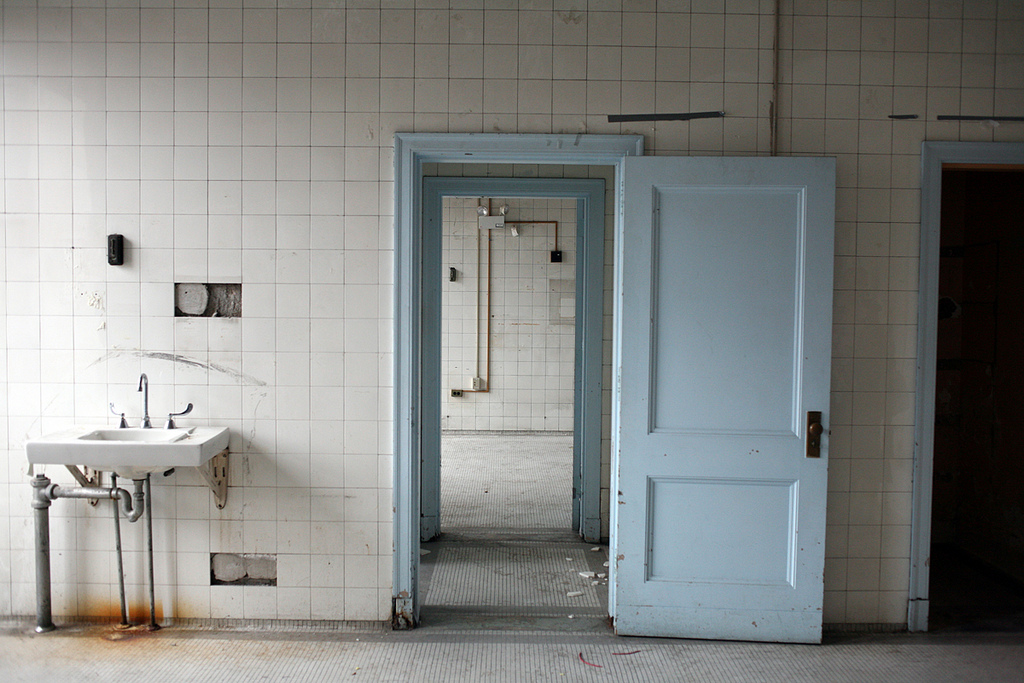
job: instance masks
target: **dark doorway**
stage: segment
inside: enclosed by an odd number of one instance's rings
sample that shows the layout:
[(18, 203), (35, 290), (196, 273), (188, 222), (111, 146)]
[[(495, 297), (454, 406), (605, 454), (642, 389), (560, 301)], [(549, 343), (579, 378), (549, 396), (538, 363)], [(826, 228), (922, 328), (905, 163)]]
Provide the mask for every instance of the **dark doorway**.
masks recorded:
[(1024, 352), (1024, 170), (1013, 167), (945, 166), (942, 175), (941, 233), (930, 586), (930, 630), (957, 629), (1020, 629), (1024, 623)]

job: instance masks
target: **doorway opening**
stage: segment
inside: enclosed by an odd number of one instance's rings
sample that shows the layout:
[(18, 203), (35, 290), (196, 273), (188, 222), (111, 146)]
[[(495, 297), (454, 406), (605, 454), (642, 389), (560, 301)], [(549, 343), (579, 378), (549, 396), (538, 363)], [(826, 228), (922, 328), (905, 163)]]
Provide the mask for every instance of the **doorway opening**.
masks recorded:
[(600, 620), (607, 615), (607, 552), (588, 553), (573, 519), (573, 493), (577, 200), (572, 197), (467, 197), (445, 196), (442, 223), (442, 274), (447, 273), (442, 292), (440, 536), (422, 546), (425, 619), (430, 623), (449, 617), (463, 621), (517, 618)]
[[(432, 274), (440, 275), (439, 319), (437, 387), (439, 433), (425, 438), (422, 486), (421, 585), (426, 623), (502, 620), (514, 626), (516, 618), (564, 620), (571, 615), (581, 627), (588, 619), (601, 624), (607, 615), (607, 552), (600, 544), (601, 441), (611, 427), (599, 417), (600, 376), (587, 367), (601, 362), (603, 297), (603, 282), (592, 267), (602, 259), (604, 234), (604, 180), (446, 177), (425, 179), (427, 223), (440, 211), (435, 240), (440, 246), (440, 267), (425, 270), (424, 291)], [(473, 165), (456, 170), (473, 172)]]
[[(956, 402), (939, 396), (937, 389), (939, 374), (940, 264), (952, 273), (957, 267), (961, 270), (966, 259), (942, 258), (942, 238), (944, 213), (953, 215), (954, 205), (945, 203), (943, 188), (946, 171), (1019, 171), (1024, 169), (1024, 143), (924, 142), (922, 146), (921, 212), (919, 278), (917, 309), (917, 375), (914, 426), (913, 499), (911, 518), (909, 592), (907, 623), (909, 631), (924, 631), (930, 628), (932, 556), (933, 498), (946, 496), (945, 483), (934, 476), (936, 465), (947, 467), (936, 452), (937, 404), (940, 399), (952, 410)], [(942, 294), (953, 300), (943, 303), (943, 326), (963, 328), (963, 307), (956, 297)], [(983, 254), (985, 238), (965, 237), (958, 243), (948, 242), (949, 254), (973, 252)], [(936, 519), (938, 539), (948, 538), (950, 533), (943, 519)], [(945, 358), (944, 368), (967, 365), (962, 358)], [(947, 423), (957, 420), (955, 413), (940, 418)], [(952, 470), (940, 475), (952, 482)], [(963, 276), (951, 279), (962, 288)], [(985, 226), (975, 229), (980, 234), (988, 230)], [(995, 195), (991, 201), (1000, 202), (1004, 199)], [(952, 325), (945, 325), (950, 320), (960, 320)], [(963, 348), (963, 337), (957, 342)], [(963, 204), (957, 211), (964, 213)]]
[(573, 434), (574, 430), (577, 200), (573, 197), (445, 197), (442, 220), (441, 409), (441, 532), (482, 533), (579, 529), (573, 522)]
[[(440, 277), (423, 278), (424, 271), (441, 271), (439, 241), (430, 240), (432, 212), (424, 210), (431, 193), (425, 192), (425, 166), (440, 163), (536, 164), (546, 168), (559, 165), (606, 165), (615, 167), (614, 202), (606, 209), (614, 213), (616, 227), (621, 226), (621, 172), (625, 157), (643, 155), (643, 137), (636, 135), (535, 135), (398, 133), (395, 137), (395, 259), (394, 474), (394, 526), (393, 625), (397, 628), (412, 628), (418, 625), (422, 601), (420, 540), (431, 513), (439, 508), (427, 495), (432, 489), (426, 480), (435, 476), (429, 460), (440, 455), (439, 332), (427, 303), (440, 300)], [(600, 451), (601, 377), (601, 345), (587, 344), (577, 365), (576, 380), (582, 383), (575, 412), (574, 449), (585, 452), (593, 445), (593, 421), (586, 416), (597, 414), (597, 438)], [(605, 261), (580, 254), (577, 275), (588, 283), (604, 277)], [(605, 308), (577, 312), (576, 327), (591, 338), (606, 314)], [(590, 509), (611, 511), (606, 495), (579, 501), (582, 526), (588, 523)], [(579, 473), (583, 479), (600, 475), (600, 467)]]
[(1024, 210), (1024, 167), (947, 164), (942, 169), (933, 476), (931, 521), (930, 630), (955, 628), (1017, 630), (1024, 626), (1024, 505), (1019, 492), (1024, 488), (1024, 471), (1018, 454), (1024, 431), (1024, 399), (1019, 390), (1024, 381), (1024, 299), (1019, 295), (1024, 288), (1024, 235), (1018, 221)]

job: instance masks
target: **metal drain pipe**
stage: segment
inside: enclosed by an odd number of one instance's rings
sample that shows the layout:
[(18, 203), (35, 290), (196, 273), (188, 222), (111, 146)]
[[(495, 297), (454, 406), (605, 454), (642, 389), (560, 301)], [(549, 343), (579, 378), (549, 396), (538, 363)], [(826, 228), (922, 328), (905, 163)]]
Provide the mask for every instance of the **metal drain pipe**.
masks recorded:
[[(115, 530), (116, 560), (117, 560), (118, 580), (121, 620), (119, 626), (126, 629), (129, 625), (127, 613), (123, 561), (122, 543), (120, 521), (119, 507), (116, 503), (113, 507), (113, 514)], [(116, 473), (111, 473), (111, 483), (113, 488), (117, 488), (117, 477)]]
[(51, 501), (44, 493), (44, 489), (50, 485), (50, 479), (41, 474), (31, 480), (33, 491), (32, 506), (34, 510), (35, 526), (35, 550), (37, 601), (37, 624), (35, 629), (37, 633), (52, 631), (55, 627), (52, 621), (51, 605), (49, 520), (48, 513)]
[(40, 494), (51, 501), (59, 498), (82, 499), (109, 499), (119, 501), (122, 512), (127, 518), (129, 522), (134, 522), (141, 518), (145, 508), (144, 480), (135, 480), (135, 490), (133, 494), (122, 488), (88, 487), (66, 487), (50, 483), (48, 478), (43, 475), (37, 475), (37, 480), (41, 477), (46, 480), (47, 484)]
[[(157, 630), (161, 628), (156, 622), (155, 615), (155, 591), (154, 568), (153, 534), (152, 519), (152, 504), (150, 475), (148, 473), (144, 481), (145, 489), (145, 495), (149, 500), (149, 504), (146, 508), (147, 536), (148, 569), (149, 579), (150, 621), (148, 626), (148, 630)], [(136, 479), (136, 487), (141, 483)]]
[(43, 474), (39, 474), (31, 480), (33, 491), (32, 506), (35, 512), (35, 546), (37, 601), (37, 619), (36, 632), (41, 633), (53, 630), (51, 592), (49, 510), (52, 501), (61, 498), (84, 499), (110, 499), (120, 504), (121, 510), (131, 523), (137, 521), (142, 515), (145, 509), (145, 480), (135, 480), (135, 490), (133, 494), (124, 489), (113, 487), (63, 487), (52, 483), (50, 479)]

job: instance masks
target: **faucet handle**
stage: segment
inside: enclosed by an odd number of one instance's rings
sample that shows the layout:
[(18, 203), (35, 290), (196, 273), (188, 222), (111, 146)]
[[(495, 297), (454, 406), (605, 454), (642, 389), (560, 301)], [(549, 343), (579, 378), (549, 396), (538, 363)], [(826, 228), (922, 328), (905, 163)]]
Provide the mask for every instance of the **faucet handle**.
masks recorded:
[(125, 412), (118, 413), (115, 408), (112, 401), (109, 405), (111, 412), (115, 415), (120, 417), (120, 421), (119, 428), (127, 428), (128, 424), (125, 418)]
[(193, 409), (193, 405), (190, 401), (184, 411), (176, 413), (169, 413), (168, 418), (166, 424), (166, 429), (174, 429), (176, 426), (174, 421), (174, 417), (186, 415), (190, 413)]

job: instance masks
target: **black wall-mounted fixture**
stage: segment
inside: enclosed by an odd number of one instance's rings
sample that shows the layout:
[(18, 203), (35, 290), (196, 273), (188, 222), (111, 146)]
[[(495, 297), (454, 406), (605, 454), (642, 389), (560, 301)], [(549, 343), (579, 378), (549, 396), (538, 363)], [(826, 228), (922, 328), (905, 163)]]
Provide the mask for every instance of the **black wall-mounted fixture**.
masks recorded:
[(124, 237), (120, 234), (111, 234), (107, 236), (107, 256), (109, 265), (119, 266), (124, 264)]
[(458, 271), (453, 267), (449, 267), (449, 282), (453, 282), (457, 281), (458, 275)]

